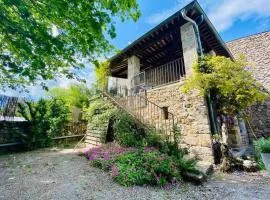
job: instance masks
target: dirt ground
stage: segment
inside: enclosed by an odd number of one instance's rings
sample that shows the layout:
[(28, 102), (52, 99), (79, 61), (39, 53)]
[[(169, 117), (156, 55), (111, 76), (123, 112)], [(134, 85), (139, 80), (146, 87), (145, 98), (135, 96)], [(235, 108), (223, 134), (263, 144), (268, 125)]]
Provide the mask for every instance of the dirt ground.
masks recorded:
[(109, 175), (97, 169), (91, 167), (88, 162), (83, 156), (79, 156), (72, 150), (56, 150), (46, 149), (43, 150), (5, 155), (0, 155), (0, 199), (7, 200), (41, 199), (43, 200), (50, 199), (59, 200), (66, 199), (70, 200), (75, 199), (118, 199), (198, 199), (235, 199), (239, 200), (256, 199), (270, 199), (270, 178), (264, 173), (237, 173), (229, 174), (215, 173), (208, 182), (201, 186), (195, 186), (191, 184), (180, 184), (170, 189), (165, 189), (157, 187), (123, 187), (113, 182)]

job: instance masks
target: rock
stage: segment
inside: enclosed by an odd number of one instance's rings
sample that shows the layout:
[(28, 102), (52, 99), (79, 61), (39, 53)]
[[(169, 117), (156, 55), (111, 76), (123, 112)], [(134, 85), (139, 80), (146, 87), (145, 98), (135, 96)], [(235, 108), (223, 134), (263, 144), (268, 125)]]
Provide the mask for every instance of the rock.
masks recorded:
[(207, 175), (209, 175), (213, 173), (213, 167), (212, 163), (203, 161), (199, 161), (196, 166), (196, 170), (197, 168), (198, 172), (190, 172), (186, 173), (184, 179), (187, 181), (194, 183), (194, 184), (199, 185), (206, 181), (207, 177)]
[(221, 164), (221, 171), (226, 172), (232, 172), (236, 170), (241, 170), (239, 171), (243, 170), (243, 160), (239, 158), (228, 157), (224, 157), (226, 158), (223, 158), (223, 160)]
[(211, 175), (213, 173), (214, 169), (213, 164), (209, 162), (204, 161), (200, 161), (197, 163), (197, 167), (196, 168), (204, 174), (207, 175)]
[(189, 173), (186, 173), (184, 178), (185, 180), (193, 183), (197, 185), (199, 185), (206, 181), (206, 175), (205, 175), (202, 173), (193, 173), (187, 172)]
[(255, 172), (259, 170), (259, 168), (256, 162), (254, 161), (248, 160), (244, 160), (243, 163), (243, 167), (245, 171), (250, 172)]

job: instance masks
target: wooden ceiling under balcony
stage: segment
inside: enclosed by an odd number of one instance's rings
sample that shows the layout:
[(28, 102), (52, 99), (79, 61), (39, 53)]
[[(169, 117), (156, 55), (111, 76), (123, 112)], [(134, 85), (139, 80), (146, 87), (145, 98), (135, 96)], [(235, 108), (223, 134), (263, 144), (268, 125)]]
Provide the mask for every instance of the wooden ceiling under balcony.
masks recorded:
[[(128, 57), (135, 55), (140, 59), (141, 69), (142, 70), (149, 67), (156, 67), (165, 63), (183, 56), (182, 46), (181, 42), (180, 27), (187, 21), (183, 19), (180, 11), (179, 11), (173, 15), (151, 30), (124, 49), (121, 52), (110, 59), (110, 68), (112, 76), (126, 78), (127, 76)], [(230, 53), (205, 14), (202, 10), (198, 3), (195, 1), (186, 6), (186, 9), (189, 5), (192, 8), (188, 11), (187, 15), (194, 20), (199, 24), (199, 29), (203, 48), (204, 52), (208, 52), (212, 49), (219, 55), (230, 57)]]

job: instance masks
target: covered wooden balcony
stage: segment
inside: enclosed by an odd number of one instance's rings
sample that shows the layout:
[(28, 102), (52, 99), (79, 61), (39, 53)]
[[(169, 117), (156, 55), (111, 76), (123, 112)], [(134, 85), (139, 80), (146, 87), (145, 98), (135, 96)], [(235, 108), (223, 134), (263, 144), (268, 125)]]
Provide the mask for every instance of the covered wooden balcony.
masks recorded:
[[(190, 69), (191, 57), (191, 53), (197, 53), (194, 30), (193, 25), (186, 21), (181, 14), (181, 10), (180, 10), (128, 46), (119, 53), (110, 59), (110, 71), (112, 77), (127, 79), (128, 87), (129, 89), (135, 86), (145, 85), (145, 87), (152, 88), (179, 81), (186, 73)], [(231, 56), (226, 46), (197, 2), (195, 1), (185, 7), (188, 11), (187, 16), (193, 19), (198, 25), (204, 54), (213, 51), (216, 55)], [(189, 23), (188, 29), (182, 30), (182, 28)], [(189, 66), (186, 66), (187, 61)]]

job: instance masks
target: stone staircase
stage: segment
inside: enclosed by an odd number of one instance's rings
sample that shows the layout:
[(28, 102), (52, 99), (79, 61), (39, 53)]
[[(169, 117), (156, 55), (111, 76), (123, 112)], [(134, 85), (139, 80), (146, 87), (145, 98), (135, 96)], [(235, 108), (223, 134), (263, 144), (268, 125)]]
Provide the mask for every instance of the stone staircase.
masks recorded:
[(84, 142), (87, 146), (98, 146), (102, 144), (103, 140), (103, 138), (101, 138), (101, 136), (104, 130), (105, 132), (107, 128), (108, 127), (101, 126), (103, 127), (91, 127), (90, 123), (87, 128), (87, 131), (86, 136)]

